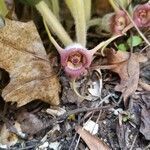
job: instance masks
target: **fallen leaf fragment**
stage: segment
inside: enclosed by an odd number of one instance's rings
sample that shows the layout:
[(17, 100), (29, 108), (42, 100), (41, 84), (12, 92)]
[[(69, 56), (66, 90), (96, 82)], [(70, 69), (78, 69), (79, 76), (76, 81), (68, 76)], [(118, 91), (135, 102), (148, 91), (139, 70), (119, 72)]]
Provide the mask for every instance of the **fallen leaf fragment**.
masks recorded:
[(65, 112), (66, 114), (66, 110), (65, 109), (60, 107), (56, 107), (55, 109), (49, 108), (46, 110), (47, 113), (53, 116), (60, 116), (64, 114)]
[(139, 80), (139, 85), (145, 90), (150, 92), (150, 85), (146, 83), (141, 80)]
[(97, 134), (99, 129), (99, 125), (93, 121), (91, 120), (89, 120), (83, 124), (83, 128), (88, 131), (93, 135)]
[(138, 87), (139, 75), (139, 63), (147, 61), (146, 57), (141, 54), (137, 53), (131, 53), (131, 54), (128, 52), (119, 51), (115, 52), (117, 51), (110, 49), (107, 52), (107, 56), (108, 64), (113, 66), (110, 70), (117, 73), (119, 75), (121, 80), (119, 84), (115, 87), (115, 90), (118, 91), (122, 92), (122, 97), (123, 95), (125, 105), (127, 105), (127, 98), (136, 91), (137, 87)]
[(0, 135), (0, 144), (5, 145), (7, 145), (9, 147), (16, 144), (18, 142), (18, 138), (16, 134), (9, 132), (9, 131), (6, 127), (6, 126), (5, 124), (2, 128), (2, 129), (0, 133), (1, 137)]
[[(10, 129), (7, 128), (5, 124), (4, 124), (0, 132), (0, 144), (2, 145), (6, 145), (8, 147), (15, 145), (18, 141), (19, 140), (17, 135), (16, 134), (11, 132)], [(20, 124), (17, 122), (16, 121), (13, 127), (15, 128), (15, 129), (17, 133), (21, 135), (22, 134), (23, 136), (24, 132), (23, 134), (22, 131), (20, 127)]]
[(36, 150), (46, 150), (48, 148), (49, 144), (48, 142), (44, 142), (41, 146), (40, 144)]
[(150, 109), (147, 109), (147, 108), (143, 106), (141, 113), (141, 121), (140, 132), (144, 135), (146, 140), (150, 140), (150, 116), (149, 118), (150, 114)]
[(9, 72), (10, 78), (10, 83), (3, 89), (2, 95), (5, 101), (17, 102), (18, 107), (22, 106), (32, 101), (32, 100), (39, 99), (50, 104), (55, 105), (59, 104), (59, 95), (60, 86), (57, 78), (52, 69), (45, 51), (44, 47), (33, 22), (31, 21), (27, 23), (23, 23), (18, 21), (14, 21), (6, 19), (6, 26), (0, 29), (0, 67), (4, 69)]
[(89, 148), (91, 150), (109, 150), (109, 147), (102, 141), (97, 137), (94, 135), (93, 135), (84, 129), (80, 126), (77, 126), (75, 129), (76, 131), (81, 137), (85, 142)]
[(17, 120), (20, 124), (20, 126), (23, 132), (29, 135), (31, 135), (35, 134), (39, 131), (41, 131), (46, 124), (46, 122), (44, 122), (41, 120), (35, 115), (31, 113), (27, 112), (22, 112), (17, 116)]
[(55, 150), (60, 150), (61, 148), (61, 144), (60, 143), (56, 141), (57, 142), (52, 142), (49, 144), (49, 148)]
[(92, 96), (95, 96), (97, 98), (101, 97), (102, 85), (102, 75), (100, 69), (95, 69), (91, 78), (93, 78), (93, 79), (89, 81), (89, 86), (88, 90), (90, 94), (91, 94), (92, 99), (94, 99)]

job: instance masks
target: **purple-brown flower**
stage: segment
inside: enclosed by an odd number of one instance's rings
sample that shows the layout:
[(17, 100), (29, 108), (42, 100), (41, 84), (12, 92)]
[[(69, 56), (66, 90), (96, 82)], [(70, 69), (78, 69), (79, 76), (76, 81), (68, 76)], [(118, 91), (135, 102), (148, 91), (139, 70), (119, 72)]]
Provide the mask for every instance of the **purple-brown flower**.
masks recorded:
[(69, 46), (64, 49), (58, 51), (60, 54), (61, 60), (61, 64), (63, 67), (67, 75), (71, 77), (72, 78), (76, 78), (82, 75), (87, 72), (87, 69), (90, 65), (92, 61), (92, 59), (94, 52), (90, 50), (88, 50), (80, 45), (81, 44), (74, 44)]
[(113, 34), (117, 35), (118, 34), (122, 34), (122, 32), (125, 28), (126, 27), (128, 26), (130, 22), (128, 17), (126, 13), (123, 11), (121, 10), (119, 11), (112, 16), (111, 21), (111, 29)]
[(148, 3), (145, 4), (136, 6), (134, 10), (133, 17), (134, 22), (135, 22), (138, 27), (149, 27), (150, 25), (150, 4)]

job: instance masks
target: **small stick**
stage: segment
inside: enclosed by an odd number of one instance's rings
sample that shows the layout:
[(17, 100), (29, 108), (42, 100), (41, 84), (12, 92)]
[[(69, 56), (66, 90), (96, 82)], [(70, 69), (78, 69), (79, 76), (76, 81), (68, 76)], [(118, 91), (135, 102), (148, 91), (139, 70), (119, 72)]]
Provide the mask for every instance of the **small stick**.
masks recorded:
[(138, 134), (139, 133), (137, 133), (134, 138), (133, 142), (130, 148), (130, 150), (133, 150), (134, 145), (136, 141)]

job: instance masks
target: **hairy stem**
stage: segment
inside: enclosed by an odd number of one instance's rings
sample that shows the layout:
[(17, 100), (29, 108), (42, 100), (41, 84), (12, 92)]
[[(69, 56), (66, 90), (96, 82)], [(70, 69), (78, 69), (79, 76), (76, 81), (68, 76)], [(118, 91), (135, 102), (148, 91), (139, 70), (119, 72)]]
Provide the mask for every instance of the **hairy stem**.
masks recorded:
[(52, 9), (54, 14), (57, 18), (59, 20), (60, 20), (59, 11), (60, 11), (59, 8), (59, 0), (51, 0), (52, 5)]
[(41, 15), (47, 23), (48, 25), (53, 31), (65, 46), (70, 45), (72, 43), (73, 43), (70, 37), (61, 24), (52, 12), (44, 1), (40, 1), (40, 2), (36, 4), (36, 8), (40, 13)]
[(84, 9), (86, 22), (90, 22), (89, 21), (91, 17), (91, 0), (83, 0), (84, 2)]
[[(123, 35), (117, 35), (115, 36), (114, 36), (105, 41), (104, 41), (99, 44), (94, 48), (90, 51), (92, 51), (92, 53), (94, 53), (98, 50), (102, 48), (104, 48), (102, 49), (106, 48), (106, 46), (114, 40)], [(102, 55), (104, 55), (103, 53)]]
[(59, 52), (63, 50), (63, 48), (61, 48), (52, 36), (48, 28), (46, 21), (43, 19), (43, 22), (47, 33), (50, 40), (55, 47), (58, 51)]
[(72, 16), (73, 16), (75, 21), (76, 31), (77, 42), (81, 44), (84, 48), (86, 45), (86, 21), (84, 9), (84, 4), (83, 0), (66, 0), (66, 3), (71, 12)]
[(102, 19), (100, 18), (95, 18), (88, 21), (90, 22), (87, 22), (87, 29), (88, 29), (92, 26), (100, 26)]

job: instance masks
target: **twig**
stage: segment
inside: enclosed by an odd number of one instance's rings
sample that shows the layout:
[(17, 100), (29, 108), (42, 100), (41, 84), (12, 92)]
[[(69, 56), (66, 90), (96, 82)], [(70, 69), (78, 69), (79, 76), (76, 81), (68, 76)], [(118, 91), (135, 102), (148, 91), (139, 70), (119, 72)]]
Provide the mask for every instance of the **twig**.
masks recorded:
[[(117, 105), (109, 105), (107, 106), (102, 106), (94, 108), (89, 108), (85, 107), (76, 109), (66, 113), (67, 114), (65, 114), (61, 116), (60, 115), (60, 119), (64, 119), (73, 114), (76, 114), (84, 112), (97, 111), (103, 110), (107, 110), (116, 106)], [(58, 119), (59, 121), (59, 118)]]
[(133, 150), (133, 148), (135, 144), (138, 134), (139, 133), (137, 133), (134, 138), (134, 139), (130, 148), (130, 150)]
[(141, 53), (150, 46), (148, 45), (147, 45), (139, 52)]
[(140, 80), (139, 79), (139, 84), (144, 90), (149, 91), (150, 91), (150, 85)]
[(77, 150), (81, 137), (79, 134), (79, 136), (74, 150)]
[(69, 150), (71, 150), (73, 144), (76, 138), (77, 134), (76, 132), (71, 143), (69, 147)]

